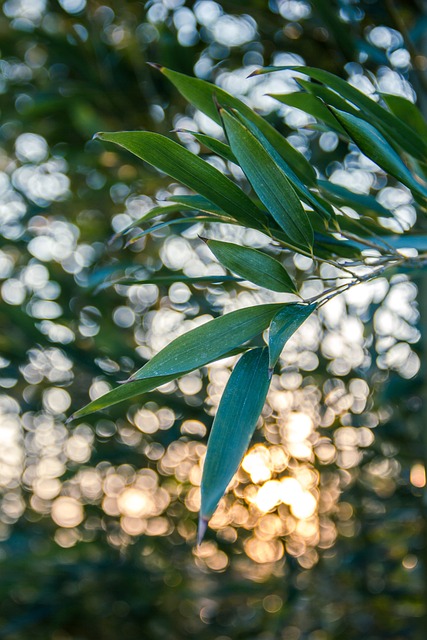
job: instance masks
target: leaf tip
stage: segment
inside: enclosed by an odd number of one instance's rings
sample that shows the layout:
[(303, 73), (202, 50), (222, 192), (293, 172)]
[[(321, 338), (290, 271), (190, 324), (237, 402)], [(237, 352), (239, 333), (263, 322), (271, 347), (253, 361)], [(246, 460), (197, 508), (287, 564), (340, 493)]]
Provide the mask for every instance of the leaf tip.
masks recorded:
[(262, 70), (263, 69), (257, 69), (253, 71), (246, 77), (249, 78), (254, 77), (261, 74)]
[(163, 66), (157, 63), (151, 62), (147, 62), (147, 65), (153, 68), (162, 72), (164, 68)]
[(198, 235), (198, 238), (203, 242), (206, 244), (208, 244), (209, 239), (200, 235)]
[(206, 532), (208, 525), (208, 519), (204, 517), (200, 514), (199, 516), (198, 525), (197, 540), (197, 544), (199, 547), (202, 542)]
[(104, 132), (97, 132), (93, 135), (92, 140), (95, 140), (102, 139), (104, 135)]
[(67, 425), (72, 422), (75, 418), (75, 414), (74, 413), (72, 414), (66, 419), (64, 424)]

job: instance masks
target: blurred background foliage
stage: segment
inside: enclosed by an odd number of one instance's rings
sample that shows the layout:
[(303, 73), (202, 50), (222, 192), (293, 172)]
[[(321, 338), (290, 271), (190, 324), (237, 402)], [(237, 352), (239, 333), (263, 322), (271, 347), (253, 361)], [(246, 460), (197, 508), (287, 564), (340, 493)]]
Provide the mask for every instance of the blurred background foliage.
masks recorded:
[[(138, 280), (175, 271), (190, 275), (221, 273), (197, 238), (201, 225), (182, 226), (180, 235), (161, 230), (125, 248), (113, 234), (141, 216), (156, 201), (186, 190), (91, 137), (96, 131), (146, 128), (167, 134), (177, 127), (216, 133), (212, 123), (190, 109), (166, 80), (145, 63), (151, 61), (210, 80), (245, 99), (274, 123), (328, 179), (362, 193), (373, 192), (393, 213), (390, 229), (412, 228), (416, 216), (407, 192), (387, 185), (383, 176), (355, 150), (317, 129), (302, 111), (274, 103), (265, 93), (286, 93), (296, 87), (287, 76), (246, 79), (251, 71), (264, 64), (306, 63), (336, 72), (371, 94), (375, 77), (378, 90), (400, 94), (424, 106), (427, 17), (423, 0), (326, 1), (284, 0), (237, 2), (166, 0), (97, 2), (93, 0), (5, 0), (0, 15), (0, 276), (1, 280), (0, 511), (0, 638), (74, 640), (127, 638), (309, 640), (425, 638), (427, 586), (427, 510), (425, 497), (426, 423), (423, 345), (419, 339), (427, 299), (422, 275), (414, 284), (403, 275), (361, 286), (329, 304), (294, 337), (286, 349), (253, 444), (200, 549), (195, 547), (200, 471), (209, 427), (233, 360), (223, 361), (130, 403), (66, 427), (66, 414), (109, 389), (199, 318), (265, 300), (265, 294), (250, 285), (137, 284)], [(309, 294), (314, 265), (302, 256), (290, 260), (290, 269)], [(180, 134), (181, 142), (195, 152), (206, 152), (191, 136)], [(262, 245), (262, 239), (248, 230), (238, 241)], [(127, 284), (98, 287), (105, 279), (127, 278)], [(229, 171), (216, 156), (210, 161)]]

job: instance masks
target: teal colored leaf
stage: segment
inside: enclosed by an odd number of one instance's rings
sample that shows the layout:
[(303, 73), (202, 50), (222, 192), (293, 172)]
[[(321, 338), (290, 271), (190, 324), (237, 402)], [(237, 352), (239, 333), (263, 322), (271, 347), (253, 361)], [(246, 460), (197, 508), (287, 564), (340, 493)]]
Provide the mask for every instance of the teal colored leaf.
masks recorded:
[(208, 240), (207, 244), (220, 263), (228, 269), (245, 279), (250, 281), (260, 286), (274, 291), (281, 292), (296, 293), (296, 286), (281, 263), (270, 256), (260, 251), (250, 248), (226, 242), (214, 240)]
[(304, 92), (291, 92), (293, 93), (281, 94), (269, 94), (270, 96), (283, 104), (299, 109), (320, 121), (325, 123), (332, 129), (345, 134), (344, 130), (328, 108), (326, 107), (324, 103), (313, 94)]
[(312, 207), (316, 211), (321, 214), (324, 218), (329, 219), (334, 216), (334, 212), (331, 206), (316, 193), (311, 192), (305, 184), (300, 179), (289, 165), (269, 141), (258, 127), (252, 122), (239, 114), (236, 114), (244, 126), (246, 126), (253, 135), (261, 144), (274, 160), (286, 176), (301, 199)]
[(184, 372), (200, 368), (206, 364), (222, 357), (232, 349), (239, 346), (263, 332), (268, 326), (272, 318), (283, 305), (279, 304), (267, 304), (237, 310), (210, 321), (176, 338), (133, 375), (130, 380), (175, 374), (176, 377)]
[(127, 242), (126, 246), (132, 245), (141, 238), (149, 234), (154, 233), (164, 228), (180, 225), (190, 225), (200, 223), (212, 223), (235, 224), (236, 221), (225, 218), (221, 218), (217, 216), (206, 216), (200, 215), (198, 216), (194, 216), (182, 217), (162, 222), (146, 229), (135, 235)]
[(238, 160), (241, 167), (261, 201), (294, 245), (311, 250), (313, 242), (313, 231), (307, 215), (293, 187), (283, 171), (263, 146), (242, 123), (226, 111), (222, 109), (223, 121), (232, 151)]
[(182, 132), (190, 134), (203, 145), (212, 151), (212, 152), (228, 161), (238, 164), (236, 159), (231, 151), (230, 147), (225, 143), (220, 141), (215, 138), (205, 134), (189, 130), (184, 129), (180, 129), (176, 132)]
[[(89, 403), (75, 412), (68, 418), (67, 422), (82, 418), (90, 414), (110, 407), (123, 401), (131, 399), (152, 391), (165, 384), (172, 381), (188, 372), (183, 372), (178, 375), (174, 374), (163, 376), (158, 376), (124, 383)], [(228, 357), (236, 355), (245, 350), (241, 347), (232, 350), (222, 357)]]
[(170, 80), (185, 99), (220, 125), (222, 124), (217, 107), (218, 102), (224, 107), (234, 109), (253, 122), (259, 128), (281, 156), (286, 160), (301, 180), (307, 185), (314, 186), (316, 175), (314, 169), (302, 154), (298, 151), (268, 122), (240, 100), (232, 96), (222, 89), (208, 82), (162, 67), (157, 68)]
[(144, 285), (148, 284), (163, 285), (169, 285), (178, 282), (182, 282), (190, 285), (199, 284), (218, 284), (230, 282), (238, 282), (243, 279), (231, 276), (217, 275), (218, 276), (213, 275), (194, 277), (187, 276), (178, 273), (173, 275), (153, 276), (150, 277), (126, 276), (112, 280), (108, 280), (99, 285), (96, 289), (94, 293), (97, 293), (111, 286), (118, 285), (130, 286), (135, 284)]
[(242, 190), (217, 169), (175, 142), (159, 134), (145, 131), (98, 133), (97, 138), (119, 145), (173, 178), (181, 182), (197, 192), (222, 209), (241, 224), (257, 225), (261, 229), (265, 216)]
[(427, 197), (427, 189), (417, 181), (396, 152), (392, 147), (377, 129), (369, 123), (348, 113), (332, 108), (335, 115), (347, 131), (349, 135), (363, 153), (384, 170), (396, 178), (411, 190), (419, 194), (423, 197)]
[(412, 102), (403, 96), (391, 94), (382, 93), (381, 96), (384, 101), (394, 115), (404, 122), (409, 122), (417, 134), (427, 143), (427, 123), (418, 107)]
[(311, 314), (316, 308), (316, 304), (303, 305), (301, 304), (288, 304), (281, 309), (274, 317), (271, 323), (269, 333), (269, 367), (272, 372), (287, 341)]
[(324, 180), (319, 180), (318, 185), (321, 191), (328, 199), (339, 207), (347, 206), (352, 208), (360, 214), (369, 216), (376, 215), (383, 217), (389, 217), (393, 215), (392, 212), (379, 203), (374, 196), (367, 194), (356, 193), (340, 185)]
[[(389, 141), (394, 140), (405, 152), (422, 161), (427, 157), (427, 144), (404, 122), (388, 111), (379, 104), (344, 80), (327, 71), (317, 68), (301, 66), (287, 66), (285, 67), (266, 67), (255, 72), (251, 75), (257, 75), (285, 69), (304, 74), (322, 83), (356, 106), (361, 112), (359, 116), (372, 123), (381, 130), (382, 134), (387, 137)], [(348, 109), (340, 109), (346, 111)]]
[(235, 366), (222, 396), (209, 437), (201, 484), (201, 505), (199, 525), (199, 544), (203, 536), (207, 522), (214, 512), (226, 489), (238, 468), (250, 442), (258, 420), (264, 405), (270, 382), (268, 367), (268, 349), (264, 347), (250, 350), (243, 355)]

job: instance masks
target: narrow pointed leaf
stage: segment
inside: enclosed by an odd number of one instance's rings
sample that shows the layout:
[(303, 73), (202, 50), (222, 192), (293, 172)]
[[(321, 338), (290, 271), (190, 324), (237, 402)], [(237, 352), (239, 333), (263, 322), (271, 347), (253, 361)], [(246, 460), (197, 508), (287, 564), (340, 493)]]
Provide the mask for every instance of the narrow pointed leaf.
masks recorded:
[(263, 146), (241, 122), (224, 110), (222, 111), (224, 124), (231, 148), (245, 174), (261, 201), (271, 214), (278, 224), (288, 236), (291, 242), (300, 247), (311, 249), (313, 242), (313, 231), (307, 215), (293, 187), (283, 171)]
[(98, 286), (94, 293), (97, 293), (111, 286), (118, 285), (125, 285), (123, 286), (138, 284), (143, 285), (147, 284), (164, 285), (169, 285), (177, 282), (181, 282), (192, 285), (195, 284), (210, 284), (208, 283), (217, 284), (232, 282), (238, 282), (243, 279), (230, 276), (218, 275), (214, 275), (195, 277), (186, 276), (182, 274), (173, 274), (175, 275), (163, 276), (155, 276), (142, 278), (138, 277), (124, 276), (115, 280), (107, 281)]
[(281, 309), (274, 317), (271, 323), (269, 333), (269, 369), (273, 370), (287, 341), (311, 314), (315, 310), (317, 305), (313, 304), (308, 305), (296, 304), (288, 304)]
[(273, 98), (285, 105), (297, 108), (329, 126), (330, 128), (342, 133), (346, 133), (339, 123), (334, 117), (331, 112), (325, 105), (325, 104), (314, 95), (310, 93), (300, 92), (291, 92), (293, 93), (281, 94), (268, 94)]
[[(183, 372), (178, 375), (174, 374), (127, 382), (111, 390), (105, 394), (94, 400), (75, 412), (68, 418), (67, 422), (81, 418), (93, 413), (110, 407), (123, 401), (128, 400), (152, 391), (163, 385), (176, 379), (189, 372)], [(223, 357), (229, 357), (240, 354), (245, 348), (237, 348), (224, 355)]]
[(389, 138), (394, 139), (401, 148), (414, 157), (420, 160), (424, 160), (427, 154), (427, 145), (407, 124), (385, 109), (380, 104), (376, 102), (343, 79), (331, 73), (321, 69), (302, 66), (288, 66), (284, 67), (266, 67), (257, 71), (252, 76), (280, 70), (292, 70), (306, 75), (322, 83), (335, 91), (343, 98), (351, 102), (361, 110), (361, 117), (375, 123), (375, 126), (380, 128), (383, 134)]
[(205, 134), (189, 130), (181, 129), (177, 131), (181, 131), (190, 134), (197, 140), (206, 147), (212, 151), (212, 152), (228, 161), (235, 163), (237, 163), (236, 159), (231, 151), (230, 147), (225, 143), (220, 141), (215, 138)]
[(268, 367), (268, 348), (257, 348), (247, 352), (242, 356), (232, 372), (220, 402), (209, 437), (201, 484), (201, 508), (200, 515), (202, 523), (207, 522), (215, 510), (228, 485), (236, 472), (247, 449), (264, 405), (270, 382)]
[(359, 213), (363, 215), (370, 215), (375, 214), (384, 217), (390, 217), (393, 213), (378, 202), (374, 196), (367, 194), (356, 193), (342, 186), (326, 180), (325, 181), (319, 180), (318, 184), (321, 191), (328, 198), (339, 207), (346, 206), (353, 208)]
[(222, 218), (215, 216), (204, 216), (201, 215), (197, 216), (188, 216), (162, 222), (140, 232), (129, 240), (126, 246), (132, 245), (141, 238), (149, 234), (154, 233), (164, 228), (172, 226), (190, 224), (190, 225), (200, 223), (228, 223), (235, 224), (235, 221), (226, 218)]
[(404, 122), (409, 122), (417, 134), (427, 143), (427, 124), (419, 108), (412, 102), (403, 96), (383, 93), (381, 96), (394, 115)]
[(260, 286), (274, 291), (281, 292), (296, 293), (296, 286), (281, 263), (270, 256), (260, 251), (250, 248), (226, 242), (214, 240), (208, 240), (207, 244), (220, 263), (231, 271), (244, 278)]
[(243, 224), (257, 224), (262, 227), (264, 215), (240, 188), (217, 169), (172, 140), (159, 134), (145, 131), (102, 133), (97, 134), (98, 138), (117, 144), (200, 194), (221, 208), (235, 219)]
[(263, 332), (268, 326), (272, 318), (283, 305), (279, 304), (267, 304), (237, 310), (210, 321), (178, 337), (158, 353), (129, 379), (131, 380), (142, 379), (150, 377), (178, 374), (199, 368), (223, 356), (232, 349), (239, 346)]
[(221, 120), (217, 108), (217, 102), (225, 107), (234, 109), (255, 123), (262, 131), (269, 141), (289, 164), (304, 183), (314, 186), (316, 175), (314, 169), (302, 154), (298, 151), (268, 122), (240, 100), (232, 96), (222, 89), (208, 82), (163, 67), (159, 69), (174, 85), (185, 99), (221, 126)]
[(331, 206), (317, 194), (310, 191), (307, 186), (303, 183), (283, 157), (278, 153), (276, 148), (272, 145), (261, 130), (252, 122), (239, 114), (236, 114), (242, 122), (249, 130), (252, 134), (261, 144), (277, 164), (284, 173), (301, 199), (312, 207), (316, 211), (321, 214), (324, 218), (329, 219), (334, 216), (334, 212)]
[(378, 130), (369, 123), (348, 113), (332, 108), (335, 115), (347, 131), (349, 135), (363, 153), (388, 173), (396, 178), (412, 190), (419, 194), (423, 197), (427, 197), (427, 189), (417, 181), (403, 162), (400, 157)]

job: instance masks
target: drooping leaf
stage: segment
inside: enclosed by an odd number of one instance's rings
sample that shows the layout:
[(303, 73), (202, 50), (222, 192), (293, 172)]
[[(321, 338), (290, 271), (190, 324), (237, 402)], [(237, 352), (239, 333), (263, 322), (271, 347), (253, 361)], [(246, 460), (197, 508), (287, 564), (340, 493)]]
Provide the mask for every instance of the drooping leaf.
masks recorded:
[(325, 104), (314, 95), (310, 93), (302, 92), (291, 92), (293, 93), (281, 94), (269, 94), (270, 96), (283, 104), (296, 108), (312, 116), (318, 120), (325, 123), (331, 128), (341, 133), (345, 133), (339, 122), (334, 117), (329, 109), (325, 105)]
[(427, 124), (420, 110), (415, 104), (403, 96), (391, 94), (382, 93), (381, 96), (393, 114), (405, 123), (409, 123), (420, 137), (427, 143)]
[(252, 122), (240, 114), (235, 113), (237, 116), (274, 160), (286, 176), (301, 199), (312, 207), (316, 211), (321, 214), (324, 218), (329, 219), (334, 216), (334, 212), (331, 206), (316, 193), (311, 192), (308, 188), (300, 179), (282, 156), (278, 153), (276, 149), (269, 141), (261, 130)]
[(409, 126), (359, 90), (341, 78), (331, 73), (321, 69), (303, 66), (287, 66), (283, 67), (266, 67), (256, 71), (251, 75), (257, 75), (280, 70), (291, 70), (308, 76), (322, 83), (356, 106), (361, 110), (360, 116), (370, 122), (374, 123), (389, 140), (394, 140), (407, 153), (420, 160), (424, 160), (427, 154), (427, 143), (420, 139)]
[(149, 234), (154, 233), (164, 228), (180, 225), (190, 225), (200, 223), (228, 223), (235, 224), (235, 221), (226, 218), (222, 218), (215, 216), (206, 216), (200, 215), (198, 216), (193, 216), (183, 217), (165, 221), (148, 228), (133, 236), (128, 242), (126, 246), (133, 244), (143, 237)]
[(271, 323), (269, 331), (269, 367), (272, 372), (287, 341), (311, 314), (316, 309), (317, 305), (315, 304), (304, 305), (300, 304), (288, 304), (283, 307), (274, 317)]
[(296, 293), (296, 286), (281, 263), (263, 252), (247, 247), (242, 246), (231, 243), (214, 240), (208, 240), (207, 244), (221, 264), (231, 271), (244, 278), (262, 287), (279, 292), (283, 292)]
[[(190, 372), (182, 372), (178, 375), (174, 374), (163, 376), (156, 376), (152, 378), (146, 378), (125, 383), (111, 390), (94, 400), (75, 412), (68, 418), (67, 422), (81, 418), (93, 413), (110, 407), (123, 401), (128, 400), (152, 391), (163, 385), (176, 379)], [(245, 348), (237, 348), (224, 355), (223, 357), (228, 357), (236, 355), (242, 352)]]
[(266, 304), (237, 310), (210, 321), (176, 338), (133, 375), (129, 380), (143, 379), (149, 377), (162, 376), (174, 374), (179, 375), (184, 372), (200, 368), (208, 363), (220, 358), (226, 353), (262, 333), (282, 305), (278, 304)]
[(427, 197), (427, 189), (417, 181), (396, 152), (378, 130), (369, 123), (348, 113), (332, 108), (334, 113), (348, 133), (351, 138), (365, 155), (375, 162), (379, 166), (387, 172), (399, 180), (409, 188), (419, 194), (423, 197)]
[(195, 284), (210, 284), (208, 283), (217, 284), (231, 282), (239, 282), (243, 279), (231, 276), (217, 275), (218, 276), (212, 275), (196, 277), (186, 276), (180, 273), (171, 275), (145, 277), (131, 276), (125, 276), (112, 280), (108, 280), (98, 285), (94, 293), (97, 293), (111, 286), (118, 285), (130, 286), (135, 284), (144, 285), (148, 284), (163, 285), (169, 285), (177, 282), (181, 282), (192, 285)]
[(234, 163), (238, 163), (236, 159), (232, 153), (230, 147), (226, 143), (222, 142), (211, 136), (201, 133), (189, 130), (183, 129), (179, 129), (178, 132), (184, 132), (192, 135), (198, 141), (217, 155), (225, 159)]
[(230, 377), (221, 399), (209, 437), (201, 484), (201, 505), (199, 525), (199, 544), (206, 528), (207, 522), (215, 510), (228, 485), (236, 472), (248, 447), (266, 399), (270, 381), (268, 366), (268, 349), (264, 347), (249, 350), (240, 358)]
[(218, 103), (225, 107), (235, 109), (256, 124), (277, 151), (289, 164), (298, 176), (305, 184), (314, 186), (316, 177), (314, 169), (302, 154), (298, 151), (269, 123), (255, 112), (242, 101), (232, 96), (222, 89), (208, 82), (162, 67), (158, 68), (174, 85), (185, 99), (221, 126), (221, 121), (217, 108)]
[(245, 174), (261, 201), (289, 238), (292, 244), (311, 250), (313, 242), (313, 231), (307, 215), (296, 193), (286, 175), (263, 146), (239, 120), (226, 111), (222, 110), (224, 124), (231, 148)]
[(145, 131), (98, 133), (97, 137), (103, 140), (118, 144), (143, 160), (194, 190), (218, 206), (240, 223), (252, 225), (257, 224), (258, 228), (262, 227), (264, 215), (240, 188), (217, 169), (175, 142), (159, 134)]
[(392, 212), (379, 203), (373, 195), (356, 193), (342, 186), (326, 180), (318, 180), (318, 184), (321, 191), (328, 198), (339, 207), (348, 206), (354, 209), (359, 213), (363, 215), (370, 215), (375, 214), (384, 217), (390, 217)]

